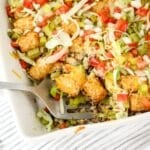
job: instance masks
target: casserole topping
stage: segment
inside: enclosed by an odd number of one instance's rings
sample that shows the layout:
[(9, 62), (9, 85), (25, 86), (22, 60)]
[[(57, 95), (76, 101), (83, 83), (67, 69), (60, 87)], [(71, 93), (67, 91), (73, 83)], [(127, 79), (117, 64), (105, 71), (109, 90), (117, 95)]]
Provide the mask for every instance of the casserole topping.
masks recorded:
[(88, 120), (62, 120), (54, 118), (45, 110), (38, 111), (38, 116), (43, 124), (50, 130), (53, 128), (63, 128), (74, 125), (95, 122), (118, 119), (133, 115), (140, 112), (150, 111), (150, 4), (149, 0), (63, 0), (8, 0), (8, 4), (6, 7), (7, 14), (9, 18), (11, 27), (7, 33), (11, 39), (11, 44), (18, 55), (22, 67), (33, 82), (37, 82), (47, 77), (54, 82), (53, 86), (48, 89), (51, 97), (55, 100), (59, 100), (61, 95), (66, 96), (68, 105), (75, 107), (77, 111), (85, 111), (87, 110), (80, 110), (80, 105), (86, 104), (90, 105), (90, 109), (95, 113), (95, 118)]

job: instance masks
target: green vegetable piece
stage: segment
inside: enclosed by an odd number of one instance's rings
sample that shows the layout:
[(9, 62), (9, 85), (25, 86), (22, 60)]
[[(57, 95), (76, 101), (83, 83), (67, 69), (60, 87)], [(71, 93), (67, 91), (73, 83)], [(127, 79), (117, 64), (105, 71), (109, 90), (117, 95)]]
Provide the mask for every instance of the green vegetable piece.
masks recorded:
[(40, 118), (40, 122), (44, 125), (48, 125), (46, 124), (50, 123), (46, 120), (42, 118)]
[(56, 25), (59, 25), (62, 21), (60, 16), (57, 16), (54, 21), (55, 26)]
[(50, 13), (52, 11), (52, 7), (48, 4), (46, 4), (44, 5), (43, 6), (41, 9), (45, 12), (43, 13)]
[(146, 43), (138, 47), (138, 53), (143, 56), (143, 55), (147, 54), (148, 49), (148, 45)]
[(40, 49), (38, 48), (36, 48), (27, 52), (27, 56), (32, 59), (34, 59), (40, 56), (41, 54)]
[(56, 95), (58, 92), (58, 90), (56, 86), (53, 86), (50, 90), (50, 94), (52, 97), (56, 97)]
[(45, 36), (41, 36), (43, 37), (40, 37), (40, 45), (43, 46), (46, 44), (47, 40)]
[(55, 24), (56, 23), (53, 22), (49, 23), (49, 27), (50, 31), (53, 31), (55, 28)]
[(86, 102), (86, 98), (84, 96), (80, 95), (75, 98), (70, 99), (69, 101), (69, 105), (76, 108), (77, 107), (81, 104), (85, 104)]
[(141, 39), (139, 37), (136, 33), (132, 33), (131, 35), (130, 33), (130, 37), (132, 41), (133, 42), (137, 42)]
[(15, 33), (14, 32), (11, 36), (12, 41), (13, 40), (17, 40), (20, 36), (19, 34)]
[(45, 126), (48, 131), (52, 131), (51, 130), (53, 126), (53, 121), (51, 116), (49, 115), (51, 114), (49, 114), (45, 111), (42, 109), (37, 112), (37, 116), (42, 124), (45, 125)]
[(76, 125), (77, 123), (77, 121), (75, 120), (69, 120), (69, 123), (72, 125)]
[(132, 28), (128, 28), (127, 32), (130, 34), (132, 34), (134, 32)]
[(148, 94), (149, 93), (149, 89), (147, 84), (143, 83), (145, 84), (143, 84), (139, 86), (139, 91), (138, 89), (139, 94), (140, 94), (144, 96)]
[(46, 25), (42, 30), (45, 34), (46, 36), (50, 37), (52, 34), (52, 32), (49, 26), (50, 25)]

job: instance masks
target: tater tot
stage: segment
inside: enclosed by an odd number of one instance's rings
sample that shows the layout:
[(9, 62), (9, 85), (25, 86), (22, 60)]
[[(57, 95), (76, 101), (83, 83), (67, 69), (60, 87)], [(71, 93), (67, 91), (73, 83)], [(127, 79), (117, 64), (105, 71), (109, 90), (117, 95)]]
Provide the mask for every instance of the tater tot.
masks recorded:
[(33, 30), (34, 26), (33, 25), (33, 17), (32, 16), (28, 16), (28, 17), (21, 18), (15, 21), (14, 23), (14, 27), (17, 29), (21, 29), (22, 31), (29, 30)]
[(130, 98), (131, 111), (136, 111), (137, 112), (142, 111), (146, 111), (150, 110), (150, 96), (141, 96), (138, 94), (132, 94), (130, 97)]
[(130, 76), (122, 76), (121, 78), (121, 82), (120, 83), (123, 88), (124, 89), (129, 91), (133, 91), (131, 92), (136, 91), (137, 91), (139, 87), (139, 77), (135, 76), (134, 76), (128, 75)]
[(98, 79), (93, 75), (89, 75), (86, 82), (85, 83), (83, 87), (83, 89), (86, 95), (94, 102), (98, 102), (104, 99), (107, 93), (106, 91)]
[(82, 66), (75, 66), (67, 65), (66, 64), (65, 69), (70, 72), (69, 73), (60, 75), (60, 76), (56, 78), (56, 84), (57, 88), (61, 90), (61, 91), (66, 93), (70, 96), (77, 96), (82, 88), (86, 80), (85, 72)]
[(35, 48), (39, 47), (40, 43), (39, 37), (38, 33), (34, 32), (28, 32), (28, 33), (24, 35), (19, 38), (18, 37), (17, 43), (20, 48), (20, 49), (22, 52), (26, 52)]

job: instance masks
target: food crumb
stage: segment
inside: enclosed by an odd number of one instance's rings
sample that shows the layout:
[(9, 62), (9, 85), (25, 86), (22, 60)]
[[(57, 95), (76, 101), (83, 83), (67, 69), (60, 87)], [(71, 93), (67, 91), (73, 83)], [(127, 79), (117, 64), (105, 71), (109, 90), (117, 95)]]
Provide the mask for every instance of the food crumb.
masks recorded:
[(81, 127), (77, 127), (75, 131), (75, 134), (78, 134), (81, 130), (85, 129), (85, 126), (79, 126)]
[(13, 69), (12, 68), (12, 72), (17, 78), (21, 79), (22, 78), (20, 74)]

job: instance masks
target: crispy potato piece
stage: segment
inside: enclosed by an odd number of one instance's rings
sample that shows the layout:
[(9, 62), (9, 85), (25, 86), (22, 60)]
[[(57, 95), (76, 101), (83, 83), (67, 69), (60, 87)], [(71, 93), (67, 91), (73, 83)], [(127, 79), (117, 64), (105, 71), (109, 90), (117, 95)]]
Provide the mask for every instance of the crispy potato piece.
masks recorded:
[(62, 25), (62, 29), (69, 34), (72, 35), (76, 32), (77, 28), (74, 22), (69, 21), (69, 23), (64, 23), (63, 21)]
[(33, 30), (34, 26), (33, 25), (33, 17), (32, 16), (28, 16), (28, 17), (21, 18), (15, 21), (14, 24), (14, 28), (19, 29), (23, 30), (21, 31), (29, 30)]
[(39, 37), (38, 33), (34, 32), (28, 32), (28, 33), (24, 35), (19, 38), (18, 37), (17, 43), (19, 46), (22, 52), (26, 52), (32, 49), (39, 47), (40, 44)]
[(136, 92), (138, 90), (139, 86), (139, 77), (135, 76), (134, 76), (128, 75), (130, 76), (122, 76), (121, 78), (121, 82), (120, 83), (123, 88), (124, 89), (129, 91)]
[(47, 76), (48, 74), (54, 72), (62, 67), (62, 63), (47, 64), (41, 64), (40, 59), (39, 59), (36, 64), (36, 65), (31, 67), (29, 71), (29, 74), (33, 79), (40, 80)]
[(29, 74), (33, 79), (40, 80), (47, 76), (50, 71), (52, 67), (52, 64), (39, 65), (41, 64), (39, 63), (35, 64), (37, 65), (31, 67), (29, 71)]
[(61, 90), (62, 92), (66, 93), (70, 96), (74, 96), (78, 95), (79, 91), (80, 91), (80, 87), (76, 81), (68, 74), (64, 74), (62, 75), (57, 78), (56, 79), (56, 84), (57, 88)]
[[(100, 13), (98, 12), (106, 5), (107, 5), (110, 0), (102, 0), (98, 1), (96, 5), (93, 7), (92, 6), (92, 11), (96, 13)], [(111, 1), (112, 1), (113, 0), (111, 0)]]
[(74, 40), (73, 41), (72, 47), (70, 49), (71, 52), (79, 53), (83, 52), (83, 41), (82, 37), (79, 37)]
[(130, 97), (131, 111), (138, 111), (136, 112), (142, 111), (146, 111), (150, 110), (150, 96), (141, 96), (137, 94), (132, 94)]
[(66, 93), (70, 96), (76, 96), (80, 93), (79, 92), (83, 86), (86, 80), (86, 76), (84, 70), (82, 66), (74, 66), (69, 65), (65, 66), (65, 68), (70, 73), (63, 74), (56, 78), (55, 81), (56, 79), (56, 84), (57, 88), (61, 90), (62, 92)]
[(86, 82), (83, 87), (83, 89), (86, 95), (94, 102), (99, 102), (103, 99), (104, 99), (107, 94), (106, 90), (104, 88), (98, 79), (93, 75), (89, 75)]

